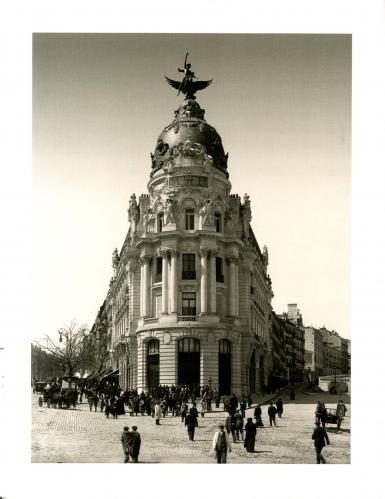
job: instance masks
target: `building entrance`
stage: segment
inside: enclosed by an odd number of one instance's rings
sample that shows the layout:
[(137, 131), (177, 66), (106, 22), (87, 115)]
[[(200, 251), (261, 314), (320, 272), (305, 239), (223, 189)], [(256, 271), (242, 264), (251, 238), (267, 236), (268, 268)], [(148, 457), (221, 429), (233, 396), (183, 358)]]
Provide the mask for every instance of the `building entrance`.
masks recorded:
[(263, 356), (260, 357), (259, 366), (259, 380), (260, 390), (263, 394), (264, 390), (265, 381), (264, 374), (264, 360)]
[(178, 385), (200, 385), (200, 341), (194, 338), (183, 338), (178, 341)]
[(221, 395), (229, 395), (231, 392), (231, 343), (227, 340), (219, 340), (218, 366), (219, 393)]
[(155, 388), (159, 386), (159, 340), (153, 339), (148, 342), (147, 348), (147, 384), (148, 388)]

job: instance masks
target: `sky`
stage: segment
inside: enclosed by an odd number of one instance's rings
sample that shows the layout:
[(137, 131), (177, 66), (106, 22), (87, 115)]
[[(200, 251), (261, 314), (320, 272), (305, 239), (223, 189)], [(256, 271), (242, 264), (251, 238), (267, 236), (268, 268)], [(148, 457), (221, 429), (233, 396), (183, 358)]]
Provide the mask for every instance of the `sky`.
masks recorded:
[(343, 337), (350, 338), (351, 104), (351, 35), (327, 35), (83, 34), (35, 34), (33, 38), (33, 278), (32, 338), (57, 334), (57, 330), (74, 319), (91, 327), (107, 292), (112, 270), (111, 260), (114, 247), (120, 249), (128, 228), (127, 209), (130, 195), (145, 193), (151, 167), (150, 155), (163, 128), (172, 121), (174, 110), (182, 100), (164, 80), (164, 74), (176, 80), (188, 50), (194, 73), (201, 79), (214, 79), (213, 83), (196, 97), (206, 112), (206, 121), (216, 128), (229, 155), (228, 169), (233, 193), (248, 193), (251, 199), (252, 226), (260, 246), (267, 245), (269, 252), (269, 269), (274, 293), (273, 306), (277, 314), (286, 311), (288, 303), (297, 303), (306, 324), (335, 330)]

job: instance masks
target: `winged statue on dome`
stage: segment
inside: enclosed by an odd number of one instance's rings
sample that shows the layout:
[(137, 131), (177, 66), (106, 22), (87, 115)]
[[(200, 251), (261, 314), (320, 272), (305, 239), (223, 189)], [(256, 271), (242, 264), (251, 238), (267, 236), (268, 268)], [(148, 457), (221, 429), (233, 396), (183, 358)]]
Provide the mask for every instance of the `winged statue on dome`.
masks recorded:
[(191, 64), (187, 63), (188, 51), (185, 57), (184, 65), (184, 69), (178, 68), (178, 72), (183, 72), (184, 76), (182, 81), (173, 80), (165, 76), (166, 79), (169, 84), (178, 91), (178, 96), (181, 92), (185, 95), (185, 99), (195, 99), (195, 93), (200, 90), (202, 90), (209, 86), (213, 80), (201, 81), (193, 81), (197, 78), (194, 73), (191, 69)]

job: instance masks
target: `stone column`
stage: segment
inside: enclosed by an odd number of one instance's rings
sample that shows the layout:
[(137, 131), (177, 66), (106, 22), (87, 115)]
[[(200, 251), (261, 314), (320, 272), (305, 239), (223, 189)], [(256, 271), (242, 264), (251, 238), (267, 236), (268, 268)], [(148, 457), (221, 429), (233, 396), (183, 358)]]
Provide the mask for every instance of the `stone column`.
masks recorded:
[(200, 249), (199, 253), (201, 260), (201, 278), (200, 287), (201, 309), (201, 314), (206, 314), (208, 310), (207, 290), (208, 284), (208, 262), (207, 262), (209, 251), (208, 249)]
[(140, 261), (140, 317), (143, 317), (144, 315), (144, 268), (144, 262), (141, 258)]
[(170, 313), (177, 313), (178, 307), (178, 270), (177, 266), (178, 260), (178, 252), (174, 249), (170, 250), (171, 257), (170, 288)]
[(141, 275), (142, 279), (141, 286), (142, 308), (142, 316), (147, 318), (150, 314), (149, 312), (150, 298), (150, 288), (149, 284), (150, 276), (150, 260), (151, 260), (149, 256), (143, 256), (142, 259), (143, 270)]
[(217, 290), (216, 281), (216, 257), (218, 253), (216, 250), (210, 250), (210, 311), (212, 314), (216, 314), (216, 288)]
[(229, 316), (236, 316), (236, 298), (235, 294), (236, 278), (236, 261), (235, 257), (231, 256), (232, 257), (228, 257), (229, 269), (229, 283), (228, 287), (229, 305)]
[(169, 250), (163, 249), (161, 250), (162, 262), (162, 314), (168, 314), (168, 262)]

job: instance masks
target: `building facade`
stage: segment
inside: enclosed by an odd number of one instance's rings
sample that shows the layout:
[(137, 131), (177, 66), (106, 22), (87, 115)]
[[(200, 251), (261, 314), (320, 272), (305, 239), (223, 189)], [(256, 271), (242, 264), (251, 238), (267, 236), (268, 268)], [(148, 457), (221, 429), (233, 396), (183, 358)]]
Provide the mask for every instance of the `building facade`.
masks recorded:
[(107, 337), (111, 337), (110, 350), (113, 370), (119, 370), (119, 381), (122, 388), (143, 390), (162, 385), (210, 385), (222, 394), (251, 394), (259, 392), (267, 380), (270, 369), (270, 331), (272, 287), (267, 271), (268, 261), (267, 247), (262, 252), (250, 226), (251, 210), (248, 194), (241, 198), (231, 192), (228, 168), (228, 155), (224, 151), (221, 138), (215, 129), (206, 122), (204, 112), (191, 92), (174, 113), (174, 118), (159, 135), (154, 152), (151, 156), (151, 170), (147, 187), (149, 193), (139, 196), (131, 195), (128, 211), (129, 228), (121, 250), (113, 253), (113, 275), (107, 295), (103, 313), (107, 318)]
[(323, 337), (321, 331), (313, 327), (304, 327), (305, 337), (305, 370), (311, 375), (311, 379), (319, 376), (323, 374), (323, 367), (324, 363), (323, 358)]

